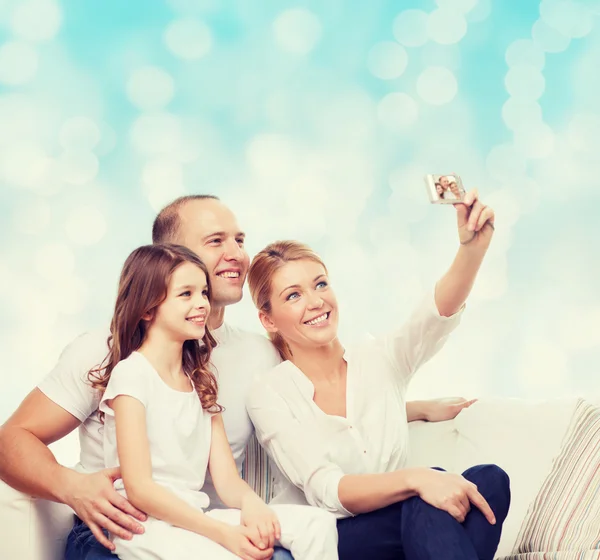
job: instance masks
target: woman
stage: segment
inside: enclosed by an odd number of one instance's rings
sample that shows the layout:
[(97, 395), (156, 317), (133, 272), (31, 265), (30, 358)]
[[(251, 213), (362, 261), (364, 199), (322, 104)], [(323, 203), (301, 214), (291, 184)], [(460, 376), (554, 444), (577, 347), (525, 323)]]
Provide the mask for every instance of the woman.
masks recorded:
[(277, 242), (257, 254), (249, 271), (249, 286), (262, 323), (285, 361), (256, 381), (246, 404), (259, 439), (287, 479), (276, 501), (317, 505), (334, 513), (338, 518), (340, 560), (391, 558), (411, 560), (492, 560), (500, 538), (502, 524), (508, 512), (510, 494), (507, 474), (494, 465), (477, 466), (460, 475), (427, 468), (405, 468), (408, 435), (405, 406), (406, 386), (417, 369), (439, 350), (457, 323), (493, 234), (494, 212), (480, 202), (476, 191), (471, 191), (462, 204), (456, 204), (460, 247), (451, 268), (437, 283), (434, 294), (423, 302), (402, 329), (388, 336), (345, 350), (337, 338), (338, 306), (323, 263), (313, 251), (297, 242)]

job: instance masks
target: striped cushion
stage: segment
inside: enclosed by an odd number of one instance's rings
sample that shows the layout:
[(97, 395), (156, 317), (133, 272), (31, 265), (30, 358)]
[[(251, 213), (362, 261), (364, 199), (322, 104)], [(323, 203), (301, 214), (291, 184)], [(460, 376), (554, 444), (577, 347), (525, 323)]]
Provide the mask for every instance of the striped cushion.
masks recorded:
[(242, 477), (267, 504), (272, 497), (273, 489), (273, 478), (270, 464), (270, 460), (264, 450), (260, 445), (254, 435), (250, 439), (246, 451), (245, 459), (242, 466)]
[[(529, 510), (521, 528), (514, 553), (505, 560), (600, 560), (600, 409), (581, 399), (577, 406), (558, 455), (554, 462), (550, 473), (544, 482)], [(535, 453), (534, 441), (530, 452)]]

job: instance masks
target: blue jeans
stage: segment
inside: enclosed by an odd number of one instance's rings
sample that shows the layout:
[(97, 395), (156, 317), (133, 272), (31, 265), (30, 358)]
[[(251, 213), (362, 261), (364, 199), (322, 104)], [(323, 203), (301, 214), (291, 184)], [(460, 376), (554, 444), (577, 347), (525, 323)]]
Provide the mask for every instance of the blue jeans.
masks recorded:
[[(114, 560), (117, 558), (114, 554), (99, 543), (89, 528), (76, 516), (74, 525), (67, 539), (65, 554), (65, 560)], [(294, 560), (289, 552), (282, 548), (276, 548), (272, 560)]]
[(474, 505), (463, 523), (459, 523), (449, 514), (426, 503), (419, 497), (413, 497), (378, 510), (338, 521), (339, 548), (339, 560), (362, 560), (369, 558), (380, 560), (493, 560), (501, 535), (502, 525), (508, 513), (510, 502), (510, 487), (508, 474), (495, 465), (478, 465), (462, 473), (464, 477), (477, 485), (479, 491), (488, 502), (496, 518), (496, 525), (491, 525)]

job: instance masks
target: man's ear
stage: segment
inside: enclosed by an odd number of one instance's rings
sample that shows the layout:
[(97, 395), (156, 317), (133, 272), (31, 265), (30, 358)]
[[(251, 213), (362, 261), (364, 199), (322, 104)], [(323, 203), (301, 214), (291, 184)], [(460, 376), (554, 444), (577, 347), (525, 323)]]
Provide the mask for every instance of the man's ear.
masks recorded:
[(274, 333), (278, 331), (278, 330), (272, 320), (268, 314), (262, 311), (259, 311), (259, 318), (261, 322), (261, 323), (267, 332)]

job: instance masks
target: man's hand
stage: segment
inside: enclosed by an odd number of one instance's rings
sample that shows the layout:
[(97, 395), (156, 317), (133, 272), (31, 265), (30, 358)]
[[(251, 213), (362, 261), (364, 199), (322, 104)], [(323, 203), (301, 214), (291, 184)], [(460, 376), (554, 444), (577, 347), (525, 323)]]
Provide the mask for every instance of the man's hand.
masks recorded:
[(111, 541), (107, 539), (102, 530), (105, 529), (123, 539), (130, 540), (135, 532), (139, 534), (144, 532), (143, 526), (134, 520), (145, 521), (148, 517), (136, 508), (114, 489), (113, 482), (121, 477), (119, 468), (113, 468), (104, 470), (91, 474), (84, 474), (78, 473), (64, 498), (64, 503), (70, 506), (76, 514), (90, 529), (98, 541), (111, 551), (115, 548)]

